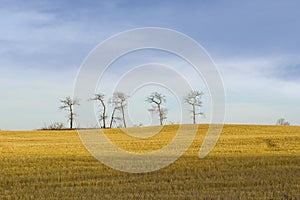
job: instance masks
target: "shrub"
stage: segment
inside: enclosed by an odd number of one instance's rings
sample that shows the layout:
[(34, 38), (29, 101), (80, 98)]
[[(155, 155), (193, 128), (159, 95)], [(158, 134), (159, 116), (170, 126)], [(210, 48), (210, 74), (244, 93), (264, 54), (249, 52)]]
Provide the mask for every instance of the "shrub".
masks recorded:
[(59, 122), (54, 122), (56, 123), (53, 123), (48, 126), (46, 124), (46, 126), (41, 129), (43, 130), (60, 130), (65, 129), (65, 127), (63, 123)]

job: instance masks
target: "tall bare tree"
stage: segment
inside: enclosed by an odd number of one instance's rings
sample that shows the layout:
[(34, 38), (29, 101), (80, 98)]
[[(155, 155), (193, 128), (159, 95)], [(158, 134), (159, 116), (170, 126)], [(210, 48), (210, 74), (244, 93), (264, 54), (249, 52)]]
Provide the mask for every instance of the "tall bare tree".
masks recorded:
[(112, 97), (111, 101), (110, 101), (113, 106), (113, 111), (112, 113), (110, 127), (111, 127), (114, 120), (119, 118), (116, 118), (115, 116), (115, 112), (116, 110), (120, 110), (122, 117), (123, 125), (125, 128), (127, 127), (125, 117), (125, 108), (127, 105), (127, 99), (130, 97), (128, 96), (122, 92), (115, 92)]
[(58, 108), (61, 110), (65, 110), (69, 111), (68, 120), (69, 118), (70, 124), (70, 129), (74, 128), (73, 127), (73, 123), (75, 114), (74, 111), (73, 106), (78, 105), (80, 105), (78, 99), (73, 99), (69, 96), (59, 101), (63, 104)]
[(167, 109), (162, 107), (166, 100), (165, 96), (160, 93), (156, 92), (154, 92), (148, 96), (146, 100), (148, 102), (151, 104), (152, 104), (152, 108), (148, 110), (151, 112), (155, 112), (158, 113), (160, 122), (160, 125), (163, 125), (163, 120), (167, 118)]
[(199, 112), (199, 107), (202, 107), (202, 103), (201, 98), (203, 96), (203, 92), (198, 91), (194, 90), (196, 91), (190, 91), (186, 97), (185, 98), (185, 102), (192, 106), (192, 110), (191, 111), (193, 120), (193, 124), (196, 124), (196, 119), (197, 115), (203, 115), (203, 112)]
[(97, 94), (95, 94), (93, 98), (92, 98), (89, 100), (99, 101), (101, 104), (103, 110), (101, 116), (100, 115), (100, 119), (102, 122), (102, 128), (106, 128), (106, 117), (107, 119), (106, 113), (106, 109), (105, 100), (104, 102), (105, 95), (101, 93)]

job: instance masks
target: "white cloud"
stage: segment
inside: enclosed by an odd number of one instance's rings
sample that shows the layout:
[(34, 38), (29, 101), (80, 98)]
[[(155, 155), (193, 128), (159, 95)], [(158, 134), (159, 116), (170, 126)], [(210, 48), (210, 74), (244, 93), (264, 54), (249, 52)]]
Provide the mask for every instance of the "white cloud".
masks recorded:
[[(227, 122), (242, 123), (256, 123), (260, 124), (269, 123), (273, 123), (278, 117), (285, 117), (296, 124), (300, 124), (299, 118), (295, 113), (299, 111), (300, 93), (300, 80), (288, 80), (274, 75), (278, 69), (278, 67), (289, 66), (289, 63), (293, 63), (297, 62), (298, 57), (287, 56), (291, 59), (287, 59), (284, 57), (273, 57), (259, 58), (235, 59), (217, 62), (221, 70), (227, 95), (227, 99), (228, 103), (226, 108), (227, 112)], [(282, 66), (283, 60), (285, 64)]]

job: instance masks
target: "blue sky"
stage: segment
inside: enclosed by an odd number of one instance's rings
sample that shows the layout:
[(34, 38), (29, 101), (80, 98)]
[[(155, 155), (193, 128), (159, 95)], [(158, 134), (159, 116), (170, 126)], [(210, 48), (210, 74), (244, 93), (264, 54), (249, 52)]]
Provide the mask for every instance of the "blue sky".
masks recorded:
[(1, 92), (0, 105), (0, 129), (34, 129), (58, 121), (67, 123), (65, 117), (66, 113), (58, 110), (59, 105), (59, 99), (72, 94), (74, 81), (79, 67), (90, 51), (101, 42), (114, 34), (130, 29), (151, 26), (169, 28), (179, 31), (193, 38), (206, 49), (218, 67), (223, 78), (227, 98), (226, 105), (226, 123), (241, 123), (274, 124), (277, 119), (282, 117), (296, 125), (300, 125), (300, 40), (299, 11), (300, 3), (296, 1), (273, 0), (259, 1), (220, 1), (216, 0), (190, 1), (89, 1), (29, 1), (1, 0), (0, 5), (0, 88)]

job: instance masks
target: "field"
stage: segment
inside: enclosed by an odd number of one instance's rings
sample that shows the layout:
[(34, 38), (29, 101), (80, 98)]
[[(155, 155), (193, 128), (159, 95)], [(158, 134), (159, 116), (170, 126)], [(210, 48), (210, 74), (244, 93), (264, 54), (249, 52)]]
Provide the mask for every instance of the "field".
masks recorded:
[[(142, 174), (132, 174), (113, 170), (107, 167), (92, 157), (82, 144), (76, 131), (0, 131), (0, 199), (300, 199), (300, 127), (288, 126), (226, 125), (214, 150), (204, 159), (198, 159), (198, 152), (208, 127), (202, 124), (193, 143), (187, 152), (175, 162), (169, 166), (158, 171)], [(106, 130), (106, 134), (120, 147), (132, 152), (145, 152), (160, 148), (168, 143), (173, 136), (178, 126), (172, 125), (164, 127), (161, 133), (147, 140), (133, 140), (121, 134), (119, 129)], [(135, 128), (141, 131), (146, 130), (150, 128)]]

